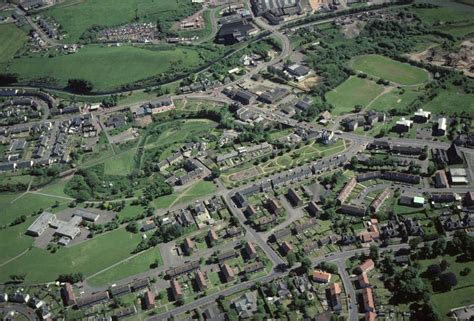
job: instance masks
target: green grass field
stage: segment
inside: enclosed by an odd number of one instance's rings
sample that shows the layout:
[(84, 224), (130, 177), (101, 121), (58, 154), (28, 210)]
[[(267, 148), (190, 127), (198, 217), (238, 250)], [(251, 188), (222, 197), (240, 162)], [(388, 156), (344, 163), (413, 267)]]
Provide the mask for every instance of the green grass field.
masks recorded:
[(375, 110), (382, 111), (387, 111), (393, 109), (403, 109), (421, 94), (420, 92), (408, 90), (404, 91), (395, 89), (383, 95), (376, 99), (370, 107)]
[(439, 93), (438, 96), (426, 104), (423, 108), (430, 111), (434, 113), (441, 113), (448, 114), (466, 112), (472, 117), (474, 116), (474, 94), (466, 94), (460, 91), (457, 92), (453, 90), (444, 90)]
[(136, 150), (132, 149), (127, 151), (126, 151), (112, 157), (108, 159), (104, 162), (105, 175), (116, 175), (125, 176), (129, 174), (132, 170), (134, 166), (134, 157)]
[(116, 266), (87, 280), (88, 283), (93, 286), (99, 286), (109, 284), (109, 285), (113, 282), (123, 279), (129, 276), (137, 274), (148, 271), (153, 263), (157, 260), (162, 264), (162, 258), (160, 252), (157, 248), (153, 248), (139, 254), (131, 259)]
[(465, 276), (461, 276), (460, 273), (463, 269), (469, 267), (472, 269), (472, 262), (457, 262), (455, 256), (444, 256), (438, 258), (418, 261), (420, 265), (420, 271), (425, 271), (427, 267), (431, 264), (439, 263), (443, 259), (449, 262), (450, 266), (446, 271), (453, 272), (456, 276), (458, 284), (449, 292), (437, 293), (433, 294), (432, 298), (441, 316), (445, 317), (451, 309), (472, 304), (474, 303), (474, 281), (471, 274)]
[(139, 21), (144, 21), (153, 22), (174, 19), (178, 20), (194, 11), (191, 6), (191, 2), (186, 0), (122, 0), (118, 1), (114, 0), (67, 0), (61, 4), (43, 12), (43, 14), (51, 17), (60, 24), (67, 33), (66, 41), (71, 42), (77, 42), (82, 34), (88, 29), (96, 25), (107, 27), (116, 26), (133, 22), (138, 18)]
[(35, 212), (41, 209), (45, 209), (54, 205), (56, 201), (63, 202), (68, 201), (60, 198), (50, 197), (39, 195), (29, 193), (14, 201), (20, 194), (1, 193), (0, 196), (0, 225), (6, 224), (10, 224), (14, 219), (22, 215), (29, 216)]
[(188, 202), (193, 200), (213, 193), (217, 189), (215, 185), (211, 182), (207, 181), (199, 181), (189, 187), (174, 193), (170, 195), (160, 197), (153, 201), (154, 206), (157, 208), (167, 208), (180, 203)]
[(327, 101), (335, 107), (332, 113), (338, 115), (352, 112), (355, 105), (361, 105), (365, 107), (376, 97), (383, 92), (383, 87), (369, 80), (356, 77), (351, 77), (345, 81), (345, 82), (326, 94)]
[(2, 24), (0, 27), (0, 63), (4, 63), (7, 62), (14, 57), (14, 54), (24, 45), (27, 40), (27, 34), (22, 30), (18, 28), (13, 24)]
[(423, 69), (409, 65), (409, 64), (399, 62), (386, 57), (378, 55), (363, 55), (354, 58), (351, 63), (352, 68), (370, 75), (391, 81), (401, 85), (415, 85), (424, 83), (429, 80), (429, 75), (427, 71)]
[(140, 241), (140, 234), (133, 234), (125, 231), (125, 229), (120, 229), (100, 235), (86, 242), (71, 247), (61, 248), (54, 254), (42, 249), (34, 248), (26, 254), (15, 260), (5, 265), (0, 267), (0, 281), (4, 282), (9, 280), (9, 276), (13, 274), (26, 274), (25, 283), (38, 283), (52, 281), (56, 279), (60, 273), (82, 272), (86, 276), (90, 275), (110, 266), (111, 265), (127, 258)]
[(33, 222), (35, 218), (30, 218), (24, 223), (11, 227), (9, 227), (0, 231), (0, 265), (8, 260), (13, 258), (21, 253), (32, 245), (34, 240), (32, 237), (25, 235), (25, 232), (29, 225)]
[(18, 74), (22, 80), (32, 80), (47, 77), (56, 78), (58, 86), (66, 86), (69, 79), (74, 78), (89, 80), (94, 86), (94, 90), (109, 90), (165, 73), (172, 73), (188, 68), (195, 68), (202, 62), (198, 51), (185, 48), (178, 48), (163, 50), (153, 50), (125, 45), (120, 47), (111, 47), (96, 45), (90, 45), (80, 49), (78, 53), (71, 55), (60, 55), (50, 58), (46, 56), (36, 57), (22, 57), (12, 61), (9, 71)]

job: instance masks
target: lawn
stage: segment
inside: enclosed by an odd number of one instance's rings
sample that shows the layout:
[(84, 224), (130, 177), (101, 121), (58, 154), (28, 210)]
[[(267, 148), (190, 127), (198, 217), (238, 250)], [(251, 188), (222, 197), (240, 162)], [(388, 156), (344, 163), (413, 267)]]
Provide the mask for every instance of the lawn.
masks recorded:
[(160, 252), (157, 248), (152, 248), (139, 254), (131, 259), (116, 266), (87, 280), (88, 283), (93, 286), (97, 286), (106, 285), (133, 275), (145, 272), (149, 270), (151, 265), (157, 260), (162, 264), (162, 258)]
[(367, 79), (363, 79), (356, 77), (351, 77), (345, 81), (345, 82), (326, 94), (327, 99), (335, 108), (331, 113), (338, 115), (352, 112), (355, 105), (361, 105), (365, 107), (375, 98), (383, 92), (383, 87)]
[(466, 112), (472, 117), (474, 117), (474, 94), (465, 94), (464, 92), (451, 90), (444, 90), (439, 93), (435, 98), (426, 104), (423, 108), (426, 110), (432, 111), (434, 113), (441, 113), (446, 114)]
[(189, 0), (122, 0), (118, 1), (114, 0), (67, 0), (61, 4), (56, 6), (48, 10), (43, 12), (44, 16), (49, 16), (59, 23), (67, 34), (66, 41), (73, 43), (78, 41), (81, 36), (85, 32), (90, 28), (97, 25), (105, 27), (116, 26), (133, 22), (138, 18), (139, 21), (144, 21), (156, 23), (157, 19), (161, 22), (172, 21), (176, 21), (191, 14), (201, 6), (192, 6)]
[(14, 55), (24, 44), (27, 40), (27, 34), (22, 30), (18, 28), (13, 24), (2, 24), (0, 27), (0, 63), (4, 63), (7, 62), (14, 57)]
[(125, 176), (129, 174), (132, 170), (135, 162), (134, 158), (136, 150), (132, 149), (127, 151), (126, 151), (107, 159), (104, 164), (105, 175), (114, 175)]
[(23, 196), (17, 200), (13, 202), (21, 193), (15, 194), (4, 193), (0, 195), (0, 225), (6, 224), (10, 224), (14, 219), (22, 215), (29, 216), (35, 212), (41, 209), (45, 209), (54, 205), (55, 205), (56, 200), (60, 202), (67, 202), (69, 201), (60, 198), (38, 195), (30, 193)]
[[(8, 227), (0, 231), (0, 264), (1, 264), (14, 257), (18, 255), (32, 245), (34, 240), (32, 237), (25, 235), (25, 232), (28, 226), (33, 222), (35, 218), (29, 218), (26, 222), (12, 227)], [(11, 245), (14, 244), (14, 246)]]
[(154, 47), (136, 47), (128, 45), (117, 47), (111, 47), (99, 45), (88, 45), (80, 49), (78, 53), (70, 55), (60, 54), (53, 57), (44, 56), (22, 57), (13, 60), (8, 70), (13, 73), (17, 73), (22, 81), (29, 81), (47, 77), (53, 78), (56, 86), (66, 86), (69, 79), (78, 78), (90, 81), (94, 86), (93, 90), (102, 91), (115, 89), (128, 84), (163, 74), (171, 74), (197, 67), (202, 63), (199, 50), (192, 50), (187, 48), (170, 46), (166, 49), (153, 50)]
[(433, 293), (432, 299), (439, 312), (442, 316), (446, 316), (451, 309), (474, 303), (474, 281), (472, 277), (472, 272), (466, 276), (461, 276), (460, 273), (463, 269), (468, 267), (472, 269), (472, 262), (457, 262), (456, 257), (447, 255), (439, 258), (417, 261), (420, 265), (420, 271), (425, 271), (429, 265), (439, 263), (443, 258), (450, 263), (447, 271), (452, 272), (456, 275), (458, 283), (451, 291), (440, 293)]
[(166, 208), (171, 207), (176, 204), (182, 203), (189, 202), (195, 199), (211, 194), (216, 190), (216, 186), (212, 182), (208, 181), (199, 181), (189, 187), (174, 193), (173, 194), (160, 197), (154, 200), (153, 203), (156, 208)]
[(400, 110), (405, 108), (421, 94), (420, 92), (408, 90), (401, 90), (395, 89), (383, 95), (376, 99), (370, 107), (372, 109), (380, 111), (388, 111), (392, 109)]
[(4, 282), (9, 280), (9, 275), (14, 274), (26, 274), (25, 283), (41, 283), (55, 280), (62, 273), (82, 272), (86, 276), (90, 275), (110, 266), (115, 263), (128, 257), (133, 249), (137, 246), (141, 239), (141, 235), (127, 232), (123, 228), (97, 236), (90, 240), (71, 247), (61, 248), (55, 253), (51, 253), (46, 250), (34, 248), (26, 254), (0, 268), (0, 281)]
[(354, 58), (351, 62), (351, 65), (354, 69), (370, 75), (391, 81), (401, 85), (415, 85), (424, 83), (429, 80), (429, 74), (426, 70), (412, 66), (406, 63), (402, 63), (380, 55), (363, 55)]

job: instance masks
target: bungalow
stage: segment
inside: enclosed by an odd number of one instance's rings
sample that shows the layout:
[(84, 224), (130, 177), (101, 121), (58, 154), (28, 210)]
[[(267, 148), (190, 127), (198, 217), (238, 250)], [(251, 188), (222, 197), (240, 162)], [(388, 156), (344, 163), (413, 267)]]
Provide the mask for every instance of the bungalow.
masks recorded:
[(340, 295), (342, 292), (341, 288), (340, 283), (332, 283), (326, 291), (326, 295), (328, 299), (329, 304), (332, 310), (337, 312), (342, 310), (342, 305), (340, 297)]
[(148, 290), (144, 295), (144, 303), (145, 309), (150, 310), (148, 309), (153, 309), (156, 307), (155, 302), (154, 295), (152, 291)]
[(367, 273), (364, 272), (360, 274), (359, 275), (357, 279), (358, 284), (359, 288), (364, 288), (371, 287), (371, 285), (369, 281)]
[(283, 211), (283, 208), (281, 204), (277, 199), (273, 198), (269, 198), (266, 203), (269, 209), (273, 214), (277, 215)]
[(286, 195), (291, 204), (296, 207), (299, 206), (303, 205), (303, 201), (297, 193), (293, 188), (290, 188), (287, 193)]
[(426, 123), (431, 117), (431, 112), (427, 111), (425, 111), (422, 109), (418, 109), (414, 114), (414, 121), (418, 123)]
[(264, 269), (265, 267), (265, 266), (262, 261), (258, 261), (251, 263), (244, 266), (244, 272), (247, 273), (254, 273)]
[(397, 121), (394, 128), (396, 132), (401, 133), (407, 132), (411, 129), (413, 125), (413, 121), (405, 119), (403, 116), (401, 119)]
[(339, 194), (337, 198), (338, 205), (344, 203), (352, 191), (355, 186), (357, 185), (357, 181), (355, 177), (352, 177), (346, 184), (342, 190)]
[(181, 299), (183, 297), (183, 293), (181, 287), (179, 283), (176, 279), (172, 279), (170, 282), (172, 294), (174, 299), (177, 300)]
[(225, 281), (228, 282), (232, 282), (235, 278), (235, 273), (233, 269), (227, 264), (223, 264), (222, 266), (221, 264), (221, 271)]
[(280, 252), (285, 256), (287, 256), (293, 249), (292, 245), (290, 244), (286, 241), (285, 241), (281, 244), (280, 248)]
[(362, 295), (363, 309), (366, 312), (375, 312), (375, 306), (374, 302), (373, 293), (372, 289), (369, 287), (365, 288), (363, 288), (361, 292)]
[(371, 259), (367, 259), (367, 260), (362, 263), (362, 264), (357, 267), (357, 271), (361, 273), (366, 273), (374, 269), (375, 267), (374, 261)]
[(323, 213), (323, 211), (314, 201), (310, 201), (312, 202), (309, 202), (306, 208), (309, 214), (317, 218), (318, 217)]
[(312, 275), (313, 281), (320, 283), (329, 283), (332, 275), (330, 273), (320, 270), (314, 270)]
[(197, 287), (199, 290), (200, 291), (205, 291), (207, 287), (207, 283), (205, 278), (203, 274), (199, 269), (195, 274), (195, 280)]
[(249, 242), (246, 242), (244, 247), (245, 251), (246, 254), (249, 259), (253, 259), (257, 257), (257, 252), (255, 248), (255, 247), (252, 242), (248, 241)]

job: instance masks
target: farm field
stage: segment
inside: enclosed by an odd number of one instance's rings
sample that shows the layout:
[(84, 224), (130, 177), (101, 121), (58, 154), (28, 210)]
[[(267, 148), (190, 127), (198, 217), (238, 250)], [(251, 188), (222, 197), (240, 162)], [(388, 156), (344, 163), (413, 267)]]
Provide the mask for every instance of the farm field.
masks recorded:
[(416, 85), (424, 83), (429, 80), (429, 75), (426, 70), (412, 66), (406, 63), (402, 63), (380, 55), (363, 55), (354, 58), (351, 63), (352, 68), (367, 74), (397, 83), (397, 84), (409, 86), (410, 85)]
[[(128, 257), (133, 249), (137, 246), (141, 238), (140, 234), (133, 234), (126, 231), (122, 228), (97, 236), (86, 242), (71, 247), (61, 248), (55, 253), (51, 253), (46, 250), (36, 248), (32, 248), (29, 252), (15, 260), (5, 265), (0, 267), (0, 281), (4, 282), (9, 280), (9, 275), (16, 274), (26, 274), (25, 283), (37, 283), (53, 281), (62, 273), (82, 272), (86, 277)], [(41, 269), (35, 269), (31, 267), (41, 263)]]
[(96, 45), (87, 45), (74, 55), (59, 55), (52, 58), (46, 57), (24, 57), (12, 60), (9, 72), (17, 73), (22, 81), (29, 81), (41, 78), (54, 78), (59, 86), (66, 86), (69, 79), (78, 78), (90, 81), (94, 86), (93, 90), (102, 91), (111, 90), (132, 83), (165, 73), (175, 73), (185, 69), (199, 66), (202, 62), (198, 51), (180, 47), (163, 50), (152, 50), (152, 47), (140, 48), (126, 45), (119, 47), (111, 47)]
[(464, 112), (469, 114), (472, 118), (474, 115), (474, 94), (466, 94), (462, 92), (456, 92), (452, 90), (444, 90), (439, 93), (435, 98), (426, 104), (423, 108), (430, 111), (434, 113), (441, 113), (450, 114), (455, 112), (460, 113)]
[(65, 40), (72, 43), (77, 42), (83, 33), (95, 25), (99, 25), (105, 27), (115, 26), (134, 22), (136, 20), (146, 22), (155, 22), (158, 20), (168, 20), (172, 17), (177, 20), (193, 13), (199, 6), (193, 8), (189, 1), (183, 0), (123, 0), (119, 1), (113, 0), (68, 0), (42, 13), (45, 15), (51, 17), (61, 25), (68, 35)]
[(87, 280), (88, 283), (93, 286), (97, 286), (106, 285), (111, 283), (125, 278), (129, 276), (138, 274), (149, 270), (151, 265), (153, 265), (156, 259), (162, 265), (162, 258), (160, 252), (157, 248), (152, 248), (140, 253), (132, 258), (108, 270), (94, 276)]
[(22, 30), (18, 28), (13, 24), (2, 24), (0, 27), (0, 64), (8, 62), (9, 60), (13, 58), (15, 53), (21, 48), (27, 40), (27, 34)]
[(375, 98), (383, 92), (384, 88), (381, 86), (367, 79), (363, 79), (356, 77), (351, 77), (345, 81), (345, 82), (326, 94), (327, 101), (335, 107), (332, 113), (338, 115), (352, 112), (355, 105), (361, 105), (366, 108)]

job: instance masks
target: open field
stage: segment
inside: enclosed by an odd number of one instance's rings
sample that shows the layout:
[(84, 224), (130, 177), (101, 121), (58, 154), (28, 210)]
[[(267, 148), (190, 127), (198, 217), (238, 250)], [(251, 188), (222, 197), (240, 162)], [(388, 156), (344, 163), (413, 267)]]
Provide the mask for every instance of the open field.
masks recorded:
[(371, 104), (370, 109), (381, 111), (387, 111), (393, 109), (403, 109), (409, 105), (416, 98), (421, 95), (421, 92), (414, 91), (408, 90), (399, 90), (395, 89), (381, 96), (377, 99)]
[(23, 252), (32, 245), (34, 240), (32, 237), (25, 235), (25, 232), (28, 227), (36, 218), (31, 218), (26, 220), (26, 222), (12, 227), (9, 227), (0, 231), (0, 264), (2, 264)]
[(119, 1), (113, 0), (66, 0), (65, 2), (42, 13), (47, 16), (51, 17), (61, 25), (68, 35), (65, 40), (72, 43), (78, 41), (82, 34), (95, 25), (99, 25), (104, 27), (108, 27), (131, 23), (137, 20), (156, 23), (157, 20), (164, 21), (168, 21), (172, 18), (178, 20), (182, 17), (192, 14), (199, 6), (193, 8), (189, 1), (183, 0), (160, 0), (159, 2), (154, 0), (123, 0)]
[(442, 317), (445, 317), (450, 310), (454, 308), (460, 307), (465, 305), (474, 304), (474, 281), (471, 274), (464, 276), (460, 275), (460, 272), (464, 269), (468, 267), (472, 268), (472, 262), (457, 262), (455, 256), (445, 256), (437, 258), (418, 261), (420, 265), (420, 271), (425, 271), (429, 265), (439, 263), (443, 258), (450, 263), (447, 271), (452, 272), (456, 275), (458, 284), (450, 291), (441, 293), (433, 293), (432, 299), (439, 312)]
[(104, 163), (105, 175), (116, 175), (125, 176), (130, 173), (134, 166), (134, 157), (136, 150), (132, 149), (121, 153), (108, 159)]
[(351, 77), (345, 81), (345, 82), (326, 94), (327, 99), (335, 108), (331, 113), (338, 115), (352, 112), (355, 105), (361, 105), (365, 107), (379, 95), (383, 92), (384, 88), (369, 80), (356, 77)]
[(462, 92), (458, 92), (451, 90), (446, 90), (440, 92), (435, 98), (426, 104), (423, 108), (430, 111), (434, 113), (441, 113), (450, 114), (455, 112), (459, 114), (459, 113), (466, 112), (472, 117), (474, 116), (474, 94), (466, 94)]
[[(90, 275), (103, 269), (129, 256), (131, 252), (138, 244), (141, 238), (140, 234), (133, 234), (128, 232), (123, 229), (119, 229), (98, 236), (86, 242), (71, 247), (61, 248), (55, 253), (51, 253), (46, 250), (35, 248), (19, 258), (5, 265), (0, 267), (0, 281), (4, 282), (9, 280), (9, 275), (14, 274), (26, 274), (25, 283), (36, 283), (52, 281), (56, 279), (60, 273), (82, 272), (86, 276)], [(40, 264), (41, 268), (32, 268)]]
[(415, 85), (424, 83), (429, 80), (429, 75), (426, 70), (412, 66), (406, 63), (402, 63), (380, 55), (363, 55), (354, 58), (351, 62), (351, 65), (354, 69), (370, 75), (394, 82), (401, 85)]
[(160, 197), (154, 200), (153, 203), (156, 208), (167, 208), (177, 204), (182, 203), (189, 202), (200, 197), (212, 194), (217, 189), (213, 182), (207, 181), (200, 181), (186, 188), (179, 191), (173, 193), (173, 194)]
[(149, 270), (151, 265), (157, 260), (162, 265), (162, 258), (160, 252), (157, 248), (152, 248), (140, 253), (136, 256), (114, 267), (87, 280), (88, 283), (93, 286), (97, 286), (109, 284), (115, 281), (120, 280), (129, 276), (138, 274)]
[(21, 193), (14, 194), (6, 193), (2, 193), (0, 196), (0, 225), (6, 224), (10, 224), (14, 219), (22, 215), (29, 216), (41, 209), (45, 209), (54, 205), (57, 200), (61, 203), (66, 201), (60, 198), (43, 196), (29, 193), (14, 201)]
[(41, 78), (52, 78), (56, 80), (56, 85), (66, 86), (69, 79), (78, 78), (90, 81), (94, 86), (94, 90), (110, 90), (151, 77), (166, 73), (175, 73), (188, 68), (193, 68), (203, 63), (198, 51), (179, 47), (175, 48), (170, 46), (167, 50), (152, 50), (153, 46), (140, 48), (127, 45), (119, 47), (112, 47), (97, 45), (89, 45), (80, 49), (78, 53), (71, 55), (60, 55), (50, 58), (46, 56), (24, 57), (13, 60), (8, 71), (19, 74), (21, 81), (29, 81)]
[(13, 58), (15, 53), (22, 47), (27, 40), (27, 34), (22, 30), (18, 28), (13, 24), (2, 24), (0, 27), (0, 63), (4, 63), (8, 61)]

